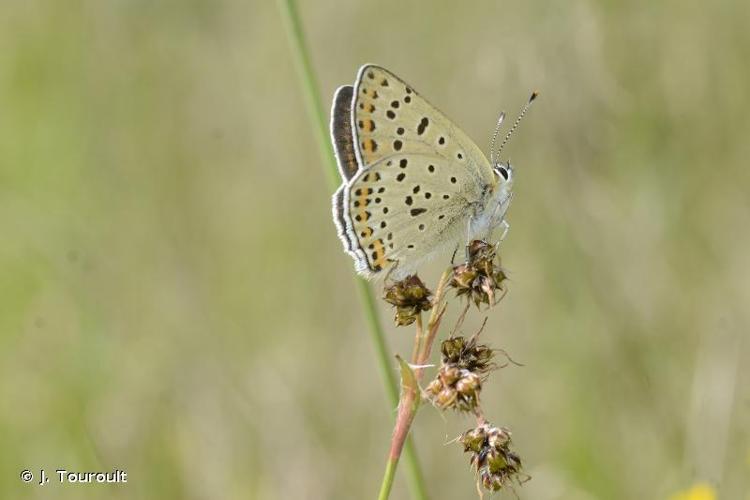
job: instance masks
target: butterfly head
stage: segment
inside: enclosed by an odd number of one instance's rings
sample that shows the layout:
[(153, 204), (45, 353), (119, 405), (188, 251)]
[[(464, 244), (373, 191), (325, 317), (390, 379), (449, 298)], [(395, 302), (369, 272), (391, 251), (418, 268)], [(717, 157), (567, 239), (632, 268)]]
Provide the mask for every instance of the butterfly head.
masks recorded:
[(514, 171), (509, 161), (505, 163), (495, 163), (493, 170), (495, 176), (496, 184), (485, 206), (486, 221), (487, 227), (492, 228), (497, 227), (503, 223), (504, 217), (512, 198), (512, 189), (514, 177)]
[(509, 192), (512, 187), (514, 175), (513, 167), (511, 165), (509, 161), (505, 163), (496, 163), (493, 169), (497, 179), (498, 185), (503, 189)]

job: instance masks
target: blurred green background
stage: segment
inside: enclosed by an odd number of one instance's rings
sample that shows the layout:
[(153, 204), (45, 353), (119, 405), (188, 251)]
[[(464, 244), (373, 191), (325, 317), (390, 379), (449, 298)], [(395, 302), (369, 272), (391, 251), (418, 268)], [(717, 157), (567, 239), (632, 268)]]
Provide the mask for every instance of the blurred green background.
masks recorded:
[[(271, 1), (5, 0), (0, 5), (0, 498), (352, 499), (376, 496), (395, 415), (386, 400), (352, 278), (353, 266), (335, 235), (326, 182), (277, 5)], [(698, 483), (710, 483), (721, 499), (750, 499), (750, 251), (750, 37), (747, 1), (403, 2), (301, 2), (300, 11), (326, 107), (336, 86), (352, 82), (361, 63), (378, 62), (400, 75), (451, 117), (485, 150), (500, 110), (513, 116), (534, 88), (542, 95), (506, 151), (517, 169), (510, 233), (503, 246), (503, 262), (511, 274), (510, 294), (491, 315), (484, 338), (526, 365), (500, 370), (487, 383), (482, 397), (488, 418), (508, 427), (533, 479), (517, 492), (526, 499), (660, 499)], [(472, 425), (473, 420), (425, 407), (416, 418), (415, 439), (433, 499), (476, 498), (466, 456), (449, 440)], [(129, 483), (118, 486), (23, 485), (19, 472), (42, 469), (127, 470)], [(393, 328), (390, 310), (378, 303), (393, 352), (409, 353), (412, 331)], [(407, 484), (399, 473), (392, 498), (409, 499)], [(423, 273), (433, 284), (449, 255)], [(469, 332), (483, 317), (474, 313)]]

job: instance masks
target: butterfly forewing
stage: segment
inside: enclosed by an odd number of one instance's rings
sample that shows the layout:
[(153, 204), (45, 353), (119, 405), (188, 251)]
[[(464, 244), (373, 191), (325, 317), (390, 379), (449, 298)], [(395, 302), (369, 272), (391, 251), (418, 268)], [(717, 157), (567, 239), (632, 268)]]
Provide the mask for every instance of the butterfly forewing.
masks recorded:
[(361, 167), (368, 166), (382, 158), (395, 154), (429, 154), (439, 156), (450, 162), (462, 164), (475, 163), (474, 174), (481, 176), (487, 181), (492, 180), (492, 169), (482, 151), (441, 112), (422, 97), (410, 86), (388, 71), (376, 65), (365, 65), (360, 69), (355, 87), (352, 106), (352, 126), (354, 143)]
[(334, 151), (341, 176), (346, 180), (351, 179), (356, 173), (358, 169), (358, 165), (354, 147), (351, 123), (352, 115), (353, 87), (349, 85), (339, 87), (334, 96), (333, 104), (331, 114), (331, 134), (334, 147)]

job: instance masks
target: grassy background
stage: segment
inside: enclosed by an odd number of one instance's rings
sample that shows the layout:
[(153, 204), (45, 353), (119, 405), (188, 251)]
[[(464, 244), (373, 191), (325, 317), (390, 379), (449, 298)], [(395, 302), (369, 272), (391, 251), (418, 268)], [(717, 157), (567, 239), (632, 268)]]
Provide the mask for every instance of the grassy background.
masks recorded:
[[(0, 12), (0, 498), (353, 499), (376, 495), (394, 414), (387, 408), (350, 275), (353, 267), (334, 234), (326, 185), (276, 5), (262, 1), (5, 0)], [(512, 274), (511, 293), (491, 317), (486, 338), (526, 365), (493, 376), (483, 393), (487, 415), (509, 428), (533, 478), (519, 493), (526, 499), (662, 499), (699, 481), (710, 482), (724, 499), (750, 499), (750, 343), (750, 168), (750, 36), (746, 1), (593, 2), (326, 2), (302, 2), (301, 13), (326, 102), (337, 85), (352, 82), (359, 64), (375, 61), (400, 74), (462, 126), (485, 149), (500, 109), (513, 116), (533, 88), (542, 92), (538, 103), (507, 150), (518, 170), (503, 259)], [(448, 440), (472, 425), (470, 420), (426, 409), (417, 417), (415, 438), (433, 499), (474, 498), (473, 480), (464, 456)], [(31, 486), (17, 479), (22, 468), (126, 470), (130, 480), (125, 486)], [(393, 351), (409, 352), (411, 331), (396, 331), (382, 306)], [(404, 480), (398, 477), (393, 498), (409, 498)], [(441, 262), (424, 273), (434, 283)]]

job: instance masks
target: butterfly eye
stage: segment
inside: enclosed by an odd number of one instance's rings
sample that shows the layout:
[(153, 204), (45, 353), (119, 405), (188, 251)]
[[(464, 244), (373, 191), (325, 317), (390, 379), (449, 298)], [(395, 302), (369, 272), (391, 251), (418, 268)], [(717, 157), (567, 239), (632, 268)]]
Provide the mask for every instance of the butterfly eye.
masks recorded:
[(505, 180), (507, 181), (509, 177), (508, 174), (508, 172), (506, 168), (501, 166), (501, 167), (498, 168), (498, 170), (504, 179)]

